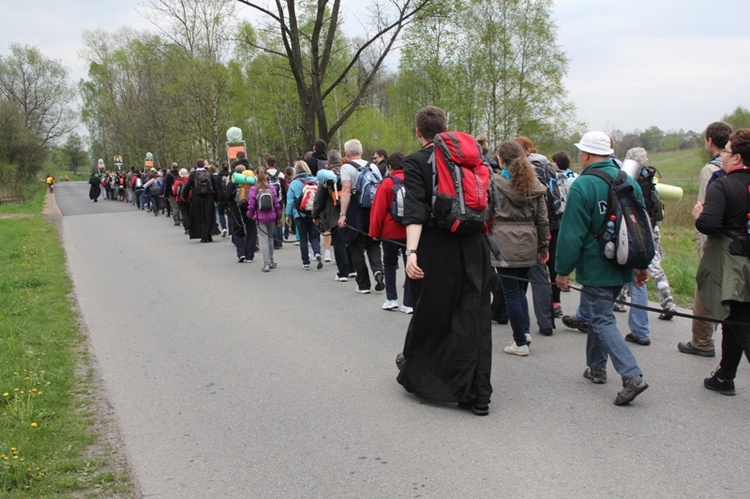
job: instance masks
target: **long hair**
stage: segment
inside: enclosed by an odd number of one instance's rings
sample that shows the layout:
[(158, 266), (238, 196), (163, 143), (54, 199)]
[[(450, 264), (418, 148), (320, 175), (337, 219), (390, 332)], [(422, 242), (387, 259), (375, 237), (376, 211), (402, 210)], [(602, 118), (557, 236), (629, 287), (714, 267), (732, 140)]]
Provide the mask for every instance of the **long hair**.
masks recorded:
[(255, 174), (256, 176), (256, 186), (257, 190), (268, 189), (270, 188), (267, 178), (266, 168), (260, 165), (256, 170)]
[(515, 139), (515, 142), (519, 144), (527, 155), (534, 153), (538, 153), (537, 149), (534, 146), (532, 142), (528, 137), (524, 136), (520, 136)]
[(294, 164), (295, 170), (295, 175), (298, 175), (304, 172), (304, 173), (311, 174), (310, 168), (309, 167), (305, 161), (301, 160), (297, 160)]
[(534, 170), (530, 162), (526, 159), (524, 151), (517, 142), (504, 142), (498, 149), (497, 155), (505, 167), (509, 170), (511, 190), (516, 194), (523, 197), (529, 197), (534, 193), (534, 189), (538, 181)]

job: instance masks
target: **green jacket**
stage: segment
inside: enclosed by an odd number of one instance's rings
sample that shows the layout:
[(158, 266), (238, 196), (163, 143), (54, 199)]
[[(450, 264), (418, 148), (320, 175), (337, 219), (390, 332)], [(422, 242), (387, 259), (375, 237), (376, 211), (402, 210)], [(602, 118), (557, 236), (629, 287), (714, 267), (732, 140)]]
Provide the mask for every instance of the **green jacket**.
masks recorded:
[[(558, 274), (567, 275), (576, 270), (576, 281), (586, 286), (603, 287), (619, 286), (633, 281), (634, 271), (616, 266), (599, 253), (599, 244), (592, 235), (599, 233), (605, 222), (606, 206), (609, 194), (609, 185), (602, 180), (592, 175), (584, 175), (590, 169), (602, 169), (614, 178), (618, 177), (618, 168), (611, 159), (590, 164), (570, 187), (558, 237), (556, 255), (555, 269)], [(628, 176), (628, 180), (634, 187), (639, 197), (643, 199), (640, 187), (634, 179)]]

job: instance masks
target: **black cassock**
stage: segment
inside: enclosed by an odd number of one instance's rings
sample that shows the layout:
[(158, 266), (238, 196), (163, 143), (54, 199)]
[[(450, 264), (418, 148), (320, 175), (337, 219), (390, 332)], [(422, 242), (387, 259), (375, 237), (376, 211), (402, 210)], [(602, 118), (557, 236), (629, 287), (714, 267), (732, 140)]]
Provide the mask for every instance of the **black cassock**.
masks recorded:
[(195, 190), (195, 172), (191, 173), (185, 186), (183, 196), (187, 198), (192, 190), (192, 198), (190, 202), (189, 217), (189, 239), (207, 239), (212, 237), (216, 223), (216, 212), (215, 205), (219, 188), (216, 176), (212, 175), (213, 192), (208, 194), (197, 194)]
[(101, 185), (100, 187), (101, 182), (100, 178), (96, 175), (92, 175), (89, 181), (90, 185), (91, 185), (89, 193), (90, 200), (94, 200), (98, 198), (101, 194)]
[(432, 172), (427, 160), (432, 150), (428, 147), (409, 156), (404, 165), (406, 194), (404, 223), (423, 223), (417, 257), (418, 265), (424, 272), (425, 278), (413, 281), (414, 312), (408, 328), (403, 350), (405, 361), (397, 379), (407, 391), (426, 399), (445, 402), (472, 402), (478, 404), (489, 403), (492, 390), (490, 381), (492, 350), (490, 292), (492, 271), (485, 235), (480, 233), (458, 236), (438, 227), (430, 217)]

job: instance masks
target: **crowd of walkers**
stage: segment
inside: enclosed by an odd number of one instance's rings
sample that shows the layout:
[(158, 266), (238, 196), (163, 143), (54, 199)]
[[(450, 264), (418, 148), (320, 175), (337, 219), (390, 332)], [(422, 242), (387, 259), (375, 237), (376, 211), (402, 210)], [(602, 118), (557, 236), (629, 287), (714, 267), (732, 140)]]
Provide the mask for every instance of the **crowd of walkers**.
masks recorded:
[[(484, 231), (448, 230), (439, 220), (437, 208), (436, 140), (448, 132), (445, 111), (429, 105), (416, 115), (416, 134), (423, 147), (409, 156), (376, 149), (368, 161), (358, 139), (347, 140), (343, 151), (327, 150), (325, 141), (316, 141), (311, 152), (281, 172), (275, 156), (267, 155), (255, 166), (243, 154), (216, 167), (199, 158), (189, 170), (173, 163), (169, 169), (95, 173), (90, 177), (90, 198), (132, 203), (136, 209), (169, 217), (191, 238), (208, 244), (218, 236), (231, 238), (238, 263), (255, 262), (256, 252), (262, 255), (261, 272), (270, 272), (278, 266), (273, 253), (290, 244), (298, 245), (302, 271), (322, 270), (326, 261), (336, 265), (335, 281), (355, 280), (354, 292), (386, 291), (382, 309), (411, 315), (402, 353), (397, 354), (398, 381), (410, 393), (433, 401), (454, 402), (477, 415), (488, 414), (491, 392), (492, 322), (511, 325), (512, 339), (503, 351), (513, 356), (529, 357), (532, 339), (527, 287), (532, 287), (533, 311), (540, 335), (553, 335), (557, 318), (570, 328), (587, 334), (585, 378), (596, 384), (606, 383), (609, 358), (623, 383), (613, 403), (625, 406), (649, 387), (627, 342), (643, 347), (650, 344), (648, 312), (630, 307), (627, 335), (620, 335), (613, 312), (624, 310), (615, 298), (647, 306), (646, 281), (655, 280), (662, 311), (658, 318), (669, 321), (677, 311), (663, 268), (659, 228), (663, 208), (653, 186), (642, 182), (649, 169), (646, 150), (634, 147), (625, 154), (642, 174), (626, 178), (647, 210), (656, 254), (649, 264), (634, 270), (615, 266), (603, 256), (595, 232), (605, 225), (610, 189), (596, 177), (616, 178), (623, 165), (614, 154), (614, 138), (605, 132), (587, 132), (576, 145), (582, 174), (573, 173), (567, 153), (554, 153), (551, 161), (539, 153), (527, 137), (519, 137), (491, 150), (484, 135), (470, 140), (489, 171), (488, 208), (491, 218)], [(742, 353), (750, 353), (750, 295), (744, 279), (750, 276), (747, 256), (733, 258), (750, 247), (750, 208), (746, 201), (728, 201), (736, 179), (749, 193), (750, 130), (731, 131), (726, 124), (712, 124), (707, 131), (707, 149), (713, 156), (701, 181), (701, 199), (693, 212), (698, 230), (709, 237), (698, 244), (712, 249), (702, 260), (696, 295), (696, 314), (734, 321), (724, 327), (722, 364), (704, 383), (706, 388), (733, 396), (733, 381)], [(695, 320), (692, 341), (678, 344), (680, 352), (713, 358), (712, 326)], [(573, 272), (584, 289), (576, 312), (564, 316), (559, 293), (570, 289), (569, 275)], [(728, 273), (722, 283), (708, 277), (711, 273)], [(405, 280), (397, 281), (399, 261), (405, 266)]]

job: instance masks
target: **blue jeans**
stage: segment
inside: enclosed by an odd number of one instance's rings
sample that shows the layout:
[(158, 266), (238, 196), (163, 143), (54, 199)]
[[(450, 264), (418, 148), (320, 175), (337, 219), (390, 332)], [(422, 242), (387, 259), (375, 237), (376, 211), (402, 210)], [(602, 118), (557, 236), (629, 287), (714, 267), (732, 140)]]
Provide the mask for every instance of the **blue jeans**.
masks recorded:
[(310, 217), (305, 217), (301, 216), (295, 219), (295, 223), (297, 228), (297, 233), (300, 239), (300, 251), (303, 264), (308, 265), (310, 264), (308, 245), (308, 239), (312, 246), (313, 252), (316, 255), (320, 253), (320, 236), (317, 228)]
[[(534, 310), (537, 324), (540, 329), (555, 329), (554, 319), (553, 304), (552, 287), (548, 284), (539, 284), (531, 283)], [(537, 260), (535, 265), (529, 269), (528, 278), (534, 281), (541, 282), (549, 282), (550, 278), (548, 274), (546, 265)]]
[[(386, 298), (389, 300), (398, 300), (397, 285), (397, 280), (398, 258), (399, 246), (395, 243), (387, 241), (382, 241), (384, 275), (386, 290)], [(403, 305), (407, 307), (412, 307), (411, 280), (407, 277), (404, 284), (404, 290)], [(404, 266), (406, 265), (406, 256), (402, 255)], [(404, 243), (406, 240), (399, 240)]]
[(611, 300), (620, 292), (620, 286), (610, 287), (593, 287), (585, 286), (585, 290), (602, 296), (602, 298), (582, 294), (581, 307), (583, 309), (583, 296), (586, 296), (587, 314), (589, 318), (589, 328), (587, 338), (587, 366), (593, 370), (606, 369), (608, 360), (610, 356), (615, 369), (620, 375), (624, 383), (631, 378), (642, 374), (635, 358), (617, 327)]
[[(649, 325), (648, 312), (644, 310), (630, 307), (628, 318), (628, 324), (631, 334), (635, 337), (645, 339), (649, 338)], [(628, 287), (631, 298), (631, 303), (644, 306), (648, 306), (648, 294), (646, 285), (638, 287), (633, 283), (628, 283)]]
[(530, 331), (530, 321), (528, 303), (525, 282), (507, 277), (508, 276), (526, 278), (529, 274), (530, 267), (524, 267), (522, 268), (501, 268), (497, 269), (505, 300), (508, 315), (516, 345), (521, 346), (526, 345), (526, 340), (525, 335)]

